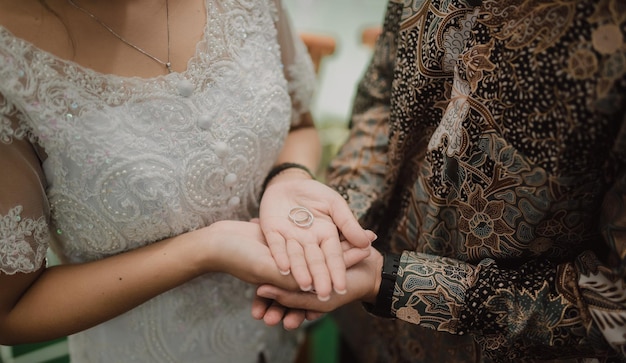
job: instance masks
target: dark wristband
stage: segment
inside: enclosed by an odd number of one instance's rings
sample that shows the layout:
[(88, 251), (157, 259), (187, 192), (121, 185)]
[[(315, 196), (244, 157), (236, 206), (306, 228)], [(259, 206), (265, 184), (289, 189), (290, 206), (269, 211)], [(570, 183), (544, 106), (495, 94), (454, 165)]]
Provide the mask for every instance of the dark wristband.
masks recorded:
[(364, 308), (370, 313), (377, 316), (387, 318), (395, 318), (391, 311), (392, 301), (398, 269), (400, 264), (400, 255), (394, 254), (383, 254), (383, 267), (381, 273), (381, 281), (375, 304), (363, 303)]
[(301, 164), (295, 163), (288, 162), (282, 163), (277, 165), (272, 168), (266, 177), (262, 185), (261, 196), (262, 196), (267, 186), (272, 179), (284, 171), (291, 168), (295, 168), (300, 169), (304, 171), (310, 175), (312, 179), (315, 179), (315, 175), (311, 171), (310, 169), (305, 166)]

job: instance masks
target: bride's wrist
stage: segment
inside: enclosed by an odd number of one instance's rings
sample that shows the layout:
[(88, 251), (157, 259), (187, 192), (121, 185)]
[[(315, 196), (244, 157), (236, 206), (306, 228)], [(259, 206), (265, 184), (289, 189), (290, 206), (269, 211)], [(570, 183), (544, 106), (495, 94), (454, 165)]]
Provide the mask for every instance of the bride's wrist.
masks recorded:
[(195, 244), (193, 245), (196, 247), (192, 253), (199, 268), (201, 273), (220, 272), (222, 271), (224, 262), (220, 256), (220, 249), (218, 249), (220, 236), (221, 236), (225, 233), (221, 231), (221, 222), (217, 221), (206, 227), (194, 231)]
[(278, 181), (283, 180), (294, 178), (305, 179), (316, 179), (314, 174), (307, 166), (297, 163), (287, 162), (276, 165), (272, 168), (266, 177), (263, 183), (262, 188), (261, 197), (269, 185), (273, 184)]

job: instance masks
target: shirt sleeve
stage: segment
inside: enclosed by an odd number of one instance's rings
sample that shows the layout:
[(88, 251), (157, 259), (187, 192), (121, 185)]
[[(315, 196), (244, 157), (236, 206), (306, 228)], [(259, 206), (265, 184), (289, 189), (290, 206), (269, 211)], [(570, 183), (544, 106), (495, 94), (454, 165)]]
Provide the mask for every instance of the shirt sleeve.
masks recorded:
[[(389, 119), (390, 113), (391, 86), (395, 61), (396, 37), (397, 24), (386, 20), (383, 33), (379, 37), (374, 54), (363, 76), (357, 86), (349, 125), (349, 135), (329, 165), (326, 182), (342, 194), (361, 223), (376, 229), (376, 214), (384, 210), (383, 206), (389, 195), (390, 188), (385, 182), (390, 179), (387, 172), (388, 166)], [(373, 203), (381, 204), (373, 207)]]
[[(392, 312), (398, 319), (430, 328), (455, 334), (472, 334), (490, 356), (498, 361), (509, 361), (520, 357), (550, 359), (572, 357), (619, 356), (622, 361), (626, 356), (626, 289), (625, 285), (626, 227), (626, 172), (622, 171), (621, 175), (606, 195), (600, 227), (605, 238), (597, 244), (606, 244), (608, 252), (605, 256), (600, 256), (590, 251), (584, 252), (571, 261), (556, 263), (545, 260), (535, 260), (514, 267), (498, 265), (494, 260), (486, 259), (475, 265), (452, 259), (409, 251), (402, 254), (393, 297)], [(626, 146), (626, 139), (623, 132), (617, 145)]]
[(287, 13), (280, 0), (274, 0), (276, 11), (276, 25), (284, 70), (285, 76), (287, 80), (289, 93), (292, 101), (292, 127), (300, 126), (303, 121), (303, 115), (309, 113), (312, 99), (316, 83), (316, 77), (313, 64), (307, 49), (302, 40), (298, 35), (291, 23)]
[(44, 265), (49, 243), (50, 235), (48, 225), (48, 218), (49, 214), (45, 194), (45, 186), (41, 164), (34, 146), (23, 123), (19, 121), (19, 114), (15, 107), (0, 95), (0, 171), (0, 239), (0, 273), (9, 274), (34, 272)]

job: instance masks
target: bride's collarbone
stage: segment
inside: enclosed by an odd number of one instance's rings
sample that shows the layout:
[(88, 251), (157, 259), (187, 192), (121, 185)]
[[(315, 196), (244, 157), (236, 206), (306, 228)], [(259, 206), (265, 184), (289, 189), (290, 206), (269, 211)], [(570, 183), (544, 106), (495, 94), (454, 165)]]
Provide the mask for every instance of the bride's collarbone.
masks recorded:
[[(183, 71), (195, 53), (197, 43), (202, 39), (206, 18), (190, 4), (182, 10), (169, 9), (169, 20), (161, 2), (156, 2), (158, 6), (141, 12), (130, 6), (115, 5), (106, 6), (109, 2), (89, 2), (90, 6), (101, 6), (88, 11), (97, 16), (99, 22), (92, 17), (71, 5), (65, 0), (48, 0), (48, 8), (42, 7), (41, 1), (31, 0), (16, 2), (0, 0), (0, 24), (15, 36), (22, 39), (62, 60), (75, 62), (79, 65), (101, 73), (125, 76), (152, 77), (168, 73), (164, 63), (169, 61), (173, 71)], [(155, 61), (135, 48), (141, 49), (160, 61)], [(186, 16), (185, 26), (180, 26)], [(170, 6), (177, 0), (169, 0)], [(164, 12), (159, 17), (157, 11)], [(124, 1), (125, 4), (135, 3)]]

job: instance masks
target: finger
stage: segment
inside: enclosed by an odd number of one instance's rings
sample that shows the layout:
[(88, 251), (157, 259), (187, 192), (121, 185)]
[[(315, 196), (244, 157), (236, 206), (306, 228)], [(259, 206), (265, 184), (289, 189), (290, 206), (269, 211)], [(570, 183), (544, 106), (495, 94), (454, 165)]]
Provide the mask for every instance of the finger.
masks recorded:
[(257, 320), (262, 320), (265, 315), (267, 311), (269, 305), (271, 304), (272, 300), (271, 300), (255, 295), (254, 299), (253, 297), (251, 312), (253, 318)]
[(300, 287), (301, 291), (310, 291), (313, 287), (313, 281), (310, 273), (302, 246), (296, 241), (292, 239), (288, 239), (286, 244), (288, 256), (289, 256), (291, 267), (291, 271), (292, 275)]
[(298, 309), (288, 309), (283, 319), (283, 327), (287, 330), (293, 330), (299, 328), (306, 319), (305, 311)]
[(345, 245), (349, 246), (347, 249), (342, 242), (343, 256), (344, 263), (347, 269), (355, 265), (363, 260), (369, 256), (371, 252), (371, 248), (367, 249), (363, 249), (355, 247), (346, 242), (345, 241)]
[(330, 275), (323, 252), (317, 244), (307, 244), (304, 246), (305, 250), (305, 256), (308, 268), (313, 279), (313, 283), (318, 297), (321, 301), (327, 301), (330, 297), (332, 286)]
[(326, 313), (314, 311), (306, 310), (305, 312), (305, 316), (307, 320), (312, 321), (317, 320), (321, 318), (326, 315)]
[(300, 309), (317, 311), (322, 312), (328, 312), (330, 307), (319, 300), (315, 294), (304, 292), (292, 292), (284, 290), (272, 285), (265, 284), (258, 287), (257, 292), (258, 295), (265, 298), (275, 300), (284, 306), (292, 306)]
[(283, 319), (288, 309), (274, 301), (273, 301), (268, 308), (263, 318), (264, 323), (269, 326), (274, 326), (279, 324)]
[(290, 259), (286, 249), (286, 244), (285, 240), (281, 234), (277, 232), (274, 231), (265, 233), (265, 238), (267, 242), (268, 246), (277, 265), (281, 274), (286, 275), (290, 274)]
[[(329, 238), (321, 242), (320, 246), (325, 258), (326, 264), (332, 283), (332, 289), (339, 294), (344, 294), (347, 292), (346, 287), (346, 266), (344, 260), (342, 247), (338, 239), (339, 238)], [(316, 282), (315, 286), (318, 286)]]
[(330, 213), (331, 217), (343, 236), (352, 244), (357, 247), (364, 248), (368, 247), (377, 237), (372, 231), (366, 230), (361, 227), (354, 215), (343, 198), (336, 198), (331, 201)]

